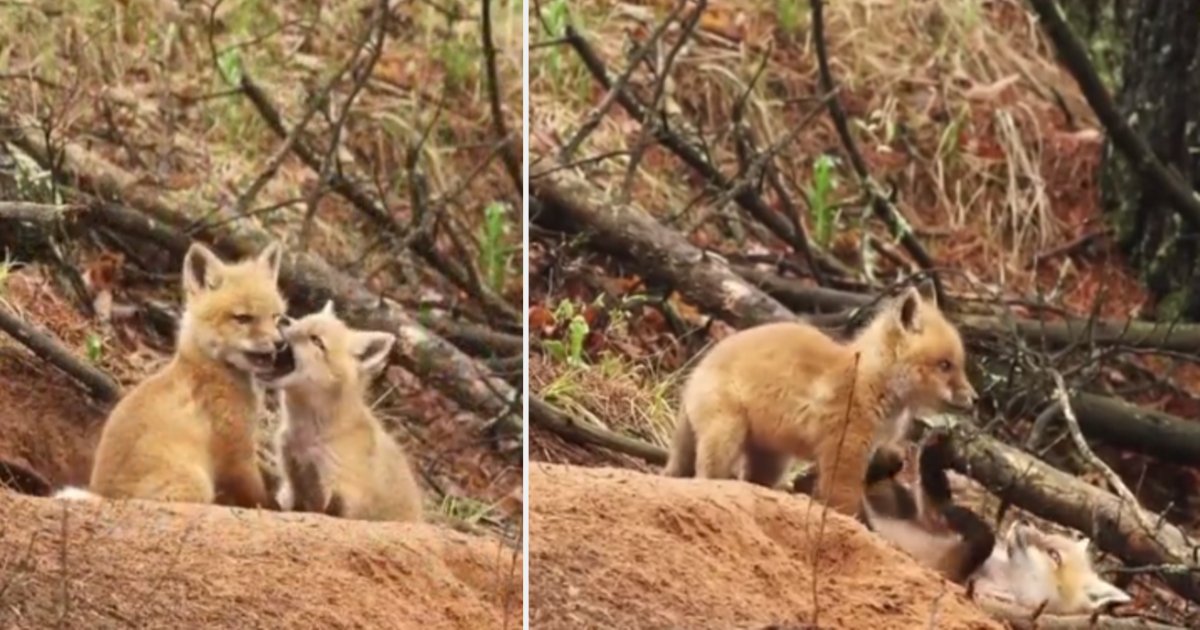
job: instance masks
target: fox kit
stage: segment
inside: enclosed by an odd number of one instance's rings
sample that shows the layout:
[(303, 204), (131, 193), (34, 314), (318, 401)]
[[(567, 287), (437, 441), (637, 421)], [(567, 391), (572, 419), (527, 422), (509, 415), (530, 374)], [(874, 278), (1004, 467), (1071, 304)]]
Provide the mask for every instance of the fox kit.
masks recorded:
[(864, 512), (869, 527), (913, 557), (939, 571), (948, 579), (960, 584), (968, 581), (991, 555), (995, 546), (995, 535), (986, 522), (969, 510), (953, 504), (951, 491), (946, 471), (950, 461), (949, 443), (940, 434), (933, 434), (921, 447), (918, 457), (918, 483), (911, 491), (896, 478), (903, 465), (903, 456), (891, 447), (880, 447), (872, 457), (867, 473)]
[(1088, 540), (1077, 541), (1064, 536), (1044, 533), (1031, 525), (1015, 522), (1002, 541), (997, 541), (990, 527), (979, 516), (953, 503), (946, 469), (949, 464), (949, 447), (943, 436), (935, 435), (920, 449), (917, 485), (910, 491), (894, 477), (902, 465), (901, 457), (891, 449), (880, 449), (872, 459), (867, 478), (866, 512), (869, 527), (923, 564), (936, 569), (949, 579), (958, 583), (973, 582), (975, 590), (993, 597), (1009, 600), (1024, 607), (1057, 614), (1078, 614), (1131, 600), (1125, 592), (1103, 580), (1095, 571), (1087, 554)]
[[(271, 505), (256, 459), (253, 423), (261, 403), (261, 390), (251, 376), (271, 371), (284, 342), (277, 325), (286, 308), (276, 284), (282, 255), (278, 244), (269, 245), (258, 257), (233, 264), (225, 263), (203, 245), (193, 244), (186, 254), (182, 272), (186, 303), (179, 329), (176, 355), (166, 367), (134, 388), (113, 409), (102, 432), (89, 485), (91, 492), (104, 497), (204, 503), (218, 503), (249, 507)], [(85, 493), (70, 488), (58, 495), (74, 499)]]
[(868, 463), (875, 442), (892, 440), (906, 430), (895, 421), (910, 412), (935, 409), (945, 405), (965, 407), (974, 403), (975, 394), (964, 372), (964, 348), (957, 330), (945, 319), (934, 301), (923, 298), (916, 288), (911, 288), (885, 304), (871, 323), (849, 344), (838, 343), (812, 326), (798, 322), (774, 323), (743, 330), (719, 342), (698, 365), (683, 387), (680, 415), (665, 473), (675, 477), (734, 478), (740, 462), (745, 480), (768, 486), (778, 485), (791, 456), (815, 458), (820, 472), (816, 496), (839, 511), (853, 515), (860, 509)]
[(277, 498), (281, 508), (317, 512), (354, 519), (412, 521), (422, 520), (422, 497), (405, 454), (372, 413), (364, 398), (369, 377), (384, 367), (395, 338), (391, 333), (350, 330), (334, 313), (331, 301), (322, 311), (288, 324), (284, 333), (291, 350), (280, 355), (276, 373), (262, 379), (267, 386), (280, 389), (283, 422), (277, 435), (276, 447), (284, 474)]

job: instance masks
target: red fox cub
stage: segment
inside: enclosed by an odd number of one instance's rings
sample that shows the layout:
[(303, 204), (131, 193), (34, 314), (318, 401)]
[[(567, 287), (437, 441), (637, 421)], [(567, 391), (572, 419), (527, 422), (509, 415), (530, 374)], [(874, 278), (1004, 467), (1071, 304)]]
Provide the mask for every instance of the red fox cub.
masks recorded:
[(396, 338), (390, 333), (351, 330), (335, 315), (331, 301), (320, 311), (289, 324), (284, 333), (291, 350), (280, 355), (275, 373), (262, 379), (265, 385), (281, 390), (282, 424), (277, 435), (276, 448), (284, 472), (277, 499), (283, 509), (323, 513), (355, 519), (409, 521), (422, 521), (422, 496), (404, 452), (380, 424), (364, 399), (369, 378), (383, 368)]
[(860, 511), (868, 462), (874, 445), (904, 433), (896, 418), (948, 405), (963, 407), (972, 405), (976, 395), (964, 372), (964, 348), (957, 330), (946, 320), (933, 300), (924, 299), (915, 287), (884, 304), (875, 319), (849, 344), (838, 343), (811, 325), (798, 322), (774, 323), (743, 330), (717, 343), (699, 363), (683, 387), (680, 414), (665, 474), (680, 477), (735, 478), (740, 463), (744, 480), (775, 487), (785, 472), (790, 456), (814, 458), (820, 471), (816, 498), (851, 516)]
[[(257, 462), (253, 427), (261, 402), (261, 390), (251, 376), (270, 372), (284, 343), (277, 325), (286, 309), (276, 283), (282, 257), (278, 244), (269, 245), (258, 257), (233, 264), (225, 263), (203, 245), (193, 244), (186, 254), (182, 271), (186, 306), (180, 322), (176, 354), (170, 364), (135, 387), (113, 409), (102, 432), (89, 485), (91, 492), (104, 497), (203, 503), (219, 503), (246, 507), (271, 506)], [(59, 495), (74, 498), (86, 494), (70, 488)]]
[(1015, 522), (1002, 541), (996, 541), (990, 527), (977, 515), (953, 503), (946, 469), (949, 465), (949, 445), (937, 434), (920, 450), (917, 484), (911, 491), (894, 477), (903, 465), (900, 456), (890, 449), (880, 449), (873, 458), (867, 477), (866, 513), (869, 527), (923, 564), (939, 570), (947, 578), (958, 583), (973, 582), (976, 592), (1013, 602), (1024, 607), (1057, 614), (1079, 614), (1130, 601), (1125, 592), (1102, 579), (1093, 567), (1087, 553), (1088, 541), (1043, 532), (1031, 525)]

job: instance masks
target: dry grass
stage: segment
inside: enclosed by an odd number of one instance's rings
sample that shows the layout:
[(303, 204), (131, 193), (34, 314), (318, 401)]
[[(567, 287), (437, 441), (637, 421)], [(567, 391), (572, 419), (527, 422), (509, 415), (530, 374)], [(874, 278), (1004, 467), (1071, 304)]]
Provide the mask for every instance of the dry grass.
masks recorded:
[[(899, 207), (937, 263), (954, 271), (948, 279), (952, 290), (988, 298), (1046, 295), (1073, 311), (1087, 314), (1101, 297), (1100, 314), (1122, 316), (1148, 299), (1119, 257), (1107, 250), (1089, 261), (1060, 256), (1034, 268), (1031, 258), (1094, 230), (1099, 213), (1094, 175), (1101, 144), (1091, 112), (1070, 77), (1059, 68), (1035, 21), (1019, 1), (855, 0), (828, 4), (826, 15), (829, 51), (853, 132), (876, 180), (895, 190)], [(734, 104), (745, 94), (745, 122), (760, 148), (784, 136), (812, 110), (820, 94), (807, 3), (787, 0), (741, 2), (711, 1), (695, 35), (676, 58), (664, 96), (673, 130), (702, 143), (722, 171), (732, 178), (739, 170), (734, 144)], [(630, 198), (640, 207), (688, 234), (694, 243), (728, 254), (764, 254), (791, 251), (723, 198), (715, 195), (663, 148), (651, 148), (630, 181)], [(661, 435), (655, 378), (679, 379), (674, 365), (661, 373), (620, 345), (607, 344), (586, 369), (552, 362), (548, 375), (533, 382), (547, 398), (567, 394), (561, 404), (583, 416), (645, 436)], [(562, 2), (543, 2), (549, 34), (533, 23), (530, 84), (532, 173), (556, 167), (561, 149), (604, 96), (568, 46), (536, 46), (561, 34)], [(826, 205), (837, 211), (831, 240), (816, 244), (861, 274), (861, 280), (883, 284), (916, 268), (910, 262), (901, 267), (879, 253), (901, 252), (894, 239), (867, 211), (852, 169), (835, 161)], [(610, 77), (623, 71), (635, 41), (643, 42), (676, 3), (672, 0), (613, 3), (594, 0), (569, 4), (571, 18), (607, 62)], [(573, 157), (580, 173), (615, 197), (623, 192), (632, 151), (641, 135), (640, 125), (615, 106)], [(817, 159), (843, 150), (829, 120), (822, 115), (778, 154), (785, 187), (797, 204), (814, 193)], [(546, 287), (534, 278), (531, 293), (551, 311), (562, 299), (590, 300), (595, 294), (563, 286)], [(604, 378), (616, 381), (621, 400), (637, 400), (643, 414), (607, 400)], [(647, 100), (654, 77), (643, 68), (634, 73), (631, 86)], [(660, 63), (681, 33), (675, 24), (650, 59)], [(807, 212), (803, 218), (812, 235), (816, 217)], [(616, 374), (603, 366), (626, 366), (627, 374)], [(629, 419), (640, 419), (643, 427), (627, 427)], [(767, 189), (767, 203), (779, 202)], [(764, 72), (753, 81), (766, 56)]]

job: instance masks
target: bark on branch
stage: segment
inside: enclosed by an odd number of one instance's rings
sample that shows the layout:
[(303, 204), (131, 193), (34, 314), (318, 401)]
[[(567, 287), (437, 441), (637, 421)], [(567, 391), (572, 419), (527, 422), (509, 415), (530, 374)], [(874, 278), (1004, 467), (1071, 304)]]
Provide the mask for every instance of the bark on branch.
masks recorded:
[(112, 377), (78, 357), (50, 334), (39, 330), (21, 318), (4, 306), (0, 306), (0, 329), (41, 357), (82, 384), (99, 400), (106, 403), (114, 403), (120, 397), (120, 386)]
[(539, 210), (531, 219), (547, 229), (587, 234), (597, 246), (638, 259), (650, 276), (666, 280), (705, 310), (717, 314), (734, 326), (745, 327), (764, 322), (796, 319), (784, 306), (752, 286), (730, 269), (724, 261), (691, 245), (683, 235), (662, 225), (647, 213), (631, 205), (612, 204), (603, 192), (582, 181), (557, 171), (531, 182), (531, 195), (539, 201)]

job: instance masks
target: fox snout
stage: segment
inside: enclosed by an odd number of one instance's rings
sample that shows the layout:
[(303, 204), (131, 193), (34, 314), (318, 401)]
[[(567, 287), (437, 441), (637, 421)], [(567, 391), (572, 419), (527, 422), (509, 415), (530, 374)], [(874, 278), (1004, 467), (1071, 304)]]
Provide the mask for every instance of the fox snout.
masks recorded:
[(964, 409), (968, 409), (973, 408), (978, 399), (978, 395), (970, 383), (965, 381), (953, 391), (952, 402), (957, 406)]

